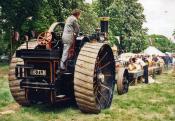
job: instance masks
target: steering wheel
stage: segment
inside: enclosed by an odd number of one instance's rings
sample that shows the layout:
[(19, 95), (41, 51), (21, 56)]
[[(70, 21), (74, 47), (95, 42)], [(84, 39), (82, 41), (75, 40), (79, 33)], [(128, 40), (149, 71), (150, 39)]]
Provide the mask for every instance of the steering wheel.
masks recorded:
[(52, 37), (52, 36), (51, 32), (43, 32), (40, 34), (39, 35), (37, 38), (37, 41), (39, 45), (45, 45), (45, 46), (51, 43)]

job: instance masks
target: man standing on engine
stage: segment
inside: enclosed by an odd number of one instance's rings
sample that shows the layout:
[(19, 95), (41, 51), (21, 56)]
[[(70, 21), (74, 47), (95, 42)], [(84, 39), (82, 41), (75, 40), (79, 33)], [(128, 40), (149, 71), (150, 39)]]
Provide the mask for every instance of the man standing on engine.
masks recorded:
[(80, 17), (81, 13), (82, 12), (78, 9), (74, 9), (76, 10), (73, 10), (71, 14), (72, 14), (72, 15), (68, 17), (65, 24), (63, 33), (62, 38), (63, 43), (64, 45), (63, 52), (61, 60), (61, 64), (60, 66), (62, 70), (65, 70), (66, 69), (65, 64), (66, 59), (67, 61), (68, 53), (69, 49), (73, 43), (73, 39), (74, 40), (76, 35), (78, 35), (80, 29), (79, 28), (78, 22), (77, 22)]

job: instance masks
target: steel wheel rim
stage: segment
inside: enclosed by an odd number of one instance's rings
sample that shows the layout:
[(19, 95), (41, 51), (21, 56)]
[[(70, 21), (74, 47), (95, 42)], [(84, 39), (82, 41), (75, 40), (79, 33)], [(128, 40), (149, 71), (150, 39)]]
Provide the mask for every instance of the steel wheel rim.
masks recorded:
[(97, 105), (100, 109), (102, 109), (106, 108), (110, 106), (112, 101), (114, 87), (115, 85), (115, 66), (113, 57), (112, 53), (113, 54), (110, 50), (108, 46), (103, 46), (98, 55), (95, 67), (94, 78), (94, 92)]

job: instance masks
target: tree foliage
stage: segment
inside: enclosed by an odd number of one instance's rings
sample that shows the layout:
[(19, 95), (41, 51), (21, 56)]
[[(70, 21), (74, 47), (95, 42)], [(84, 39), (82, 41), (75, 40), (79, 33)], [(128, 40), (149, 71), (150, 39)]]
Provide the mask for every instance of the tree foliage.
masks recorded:
[(83, 1), (84, 0), (48, 0), (48, 3), (51, 7), (53, 11), (54, 15), (57, 19), (57, 21), (64, 21), (64, 20), (70, 13), (73, 9), (78, 8), (84, 4)]
[[(7, 46), (5, 48), (9, 49), (10, 48), (9, 44), (10, 44), (11, 37), (11, 33), (14, 31), (18, 31), (20, 34), (20, 41), (13, 45), (19, 45), (23, 39), (24, 34), (25, 34), (33, 30), (37, 32), (38, 33), (45, 31), (47, 31), (48, 27), (54, 22), (58, 21), (59, 22), (64, 22), (66, 18), (70, 15), (71, 11), (76, 8), (79, 8), (84, 11), (82, 13), (82, 18), (80, 22), (81, 24), (81, 31), (88, 33), (92, 32), (97, 25), (97, 15), (92, 9), (91, 5), (83, 3), (84, 0), (9, 0), (3, 1), (5, 0), (0, 0), (0, 20), (1, 38), (0, 42)], [(5, 47), (0, 47), (0, 48), (4, 48)], [(28, 19), (31, 18), (33, 19)], [(4, 43), (6, 42), (7, 44)]]
[[(1, 13), (0, 16), (1, 29), (3, 32), (1, 36), (2, 39), (1, 40), (2, 43), (6, 43), (6, 47), (1, 47), (2, 49), (5, 48), (9, 49), (10, 47), (10, 42), (12, 38), (12, 33), (16, 31), (20, 33), (22, 39), (22, 35), (27, 32), (31, 29), (34, 29), (34, 24), (36, 20), (37, 22), (37, 17), (41, 15), (40, 14), (39, 12), (43, 4), (43, 1), (41, 0), (4, 0), (0, 0)], [(19, 41), (14, 44), (14, 50), (19, 44), (20, 46), (21, 41)], [(30, 17), (32, 17), (32, 20), (29, 20)]]
[(174, 30), (172, 35), (175, 37), (175, 30)]
[(18, 31), (20, 30), (22, 25), (26, 19), (27, 17), (31, 16), (36, 17), (38, 14), (37, 13), (41, 4), (42, 4), (42, 1), (40, 0), (7, 0), (3, 1), (5, 0), (0, 0), (0, 4), (2, 8), (2, 12), (1, 17), (6, 22), (8, 26), (14, 27), (14, 30), (18, 30)]
[(139, 52), (146, 47), (141, 45), (146, 42), (143, 40), (145, 40), (144, 36), (146, 33), (146, 29), (143, 29), (142, 25), (145, 20), (145, 15), (144, 17), (143, 10), (144, 10), (142, 6), (138, 1), (139, 0), (108, 0), (110, 1), (102, 0), (96, 0), (95, 11), (96, 9), (99, 16), (104, 15), (106, 15), (110, 17), (110, 29), (112, 36), (119, 36), (121, 40), (120, 45), (118, 42), (115, 38), (111, 42), (117, 44), (119, 48), (126, 51)]
[(110, 5), (115, 1), (113, 0), (96, 0), (98, 1), (94, 1), (93, 4), (95, 10), (99, 17), (104, 16), (108, 16), (108, 12), (109, 12), (107, 8), (111, 6)]
[(150, 45), (154, 46), (161, 50), (163, 52), (175, 52), (175, 43), (171, 41), (171, 40), (166, 37), (162, 35), (156, 35), (154, 34), (146, 37)]
[[(116, 44), (121, 50), (135, 52), (139, 52), (146, 48), (149, 45), (148, 36), (146, 36), (147, 29), (142, 27), (144, 20), (145, 22), (145, 17), (143, 14), (143, 8), (141, 4), (136, 0), (94, 0), (92, 5), (90, 4), (85, 4), (83, 0), (0, 0), (0, 44), (1, 42), (0, 48), (0, 52), (8, 52), (5, 50), (9, 50), (10, 46), (10, 42), (12, 34), (10, 34), (14, 31), (18, 31), (20, 34), (20, 41), (16, 45), (20, 44), (23, 39), (24, 34), (33, 30), (39, 33), (47, 30), (52, 23), (57, 21), (62, 22), (68, 17), (73, 9), (78, 8), (82, 10), (82, 15), (80, 21), (79, 20), (81, 31), (85, 34), (89, 34), (93, 33), (95, 28), (99, 27), (99, 22), (98, 17), (105, 16), (109, 16), (110, 18), (109, 34), (110, 40), (112, 44)], [(158, 47), (160, 48), (164, 45), (160, 42), (156, 42)], [(165, 51), (165, 49), (160, 49)], [(117, 38), (121, 38), (118, 40)], [(174, 44), (171, 45), (174, 46)]]
[(98, 16), (96, 12), (94, 12), (92, 6), (91, 6), (88, 4), (85, 4), (79, 8), (83, 11), (82, 12), (81, 17), (79, 22), (80, 24), (80, 30), (85, 34), (92, 34), (95, 30), (95, 29), (99, 27), (99, 25)]

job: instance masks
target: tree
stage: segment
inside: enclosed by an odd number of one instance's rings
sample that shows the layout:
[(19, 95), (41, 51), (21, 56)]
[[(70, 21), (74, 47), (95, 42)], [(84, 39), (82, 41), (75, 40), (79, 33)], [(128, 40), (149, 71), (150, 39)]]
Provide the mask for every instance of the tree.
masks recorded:
[(94, 8), (99, 17), (104, 16), (109, 16), (108, 13), (109, 15), (108, 7), (110, 7), (110, 5), (115, 1), (113, 0), (98, 0), (93, 2)]
[[(97, 23), (97, 17), (96, 12), (93, 11), (90, 5), (86, 4), (84, 4), (83, 0), (9, 0), (3, 1), (5, 0), (0, 0), (0, 20), (1, 38), (0, 42), (4, 44), (9, 50), (9, 44), (11, 39), (11, 35), (12, 31), (17, 31), (19, 32), (21, 36), (21, 40), (14, 45), (18, 46), (21, 42), (22, 38), (26, 33), (31, 31), (32, 30), (36, 31), (38, 33), (45, 31), (47, 31), (48, 27), (54, 22), (58, 21), (60, 22), (64, 22), (66, 18), (70, 15), (71, 11), (76, 8), (79, 8), (84, 11), (82, 13), (82, 18), (80, 21), (81, 27), (81, 31), (84, 31), (84, 33), (90, 33), (98, 26)], [(32, 18), (33, 19), (28, 19), (28, 18)], [(14, 49), (15, 50), (16, 46)]]
[(80, 25), (80, 30), (85, 34), (90, 34), (94, 33), (95, 29), (99, 27), (99, 21), (97, 13), (93, 11), (93, 10), (92, 6), (88, 4), (85, 4), (79, 8), (82, 10), (81, 18), (80, 19), (80, 23), (79, 21)]
[(174, 36), (175, 39), (175, 30), (174, 30), (172, 35)]
[[(37, 18), (40, 14), (39, 9), (40, 11), (43, 6), (43, 1), (45, 0), (29, 0), (31, 1), (25, 0), (9, 0), (3, 1), (5, 0), (0, 0), (1, 11), (0, 20), (1, 25), (2, 23), (1, 30), (4, 32), (1, 40), (5, 46), (6, 45), (7, 45), (8, 50), (11, 47), (9, 46), (12, 36), (12, 32), (14, 32), (16, 31), (20, 33), (21, 37), (27, 32), (33, 29), (34, 29), (35, 25), (34, 25), (37, 20)], [(14, 44), (14, 51), (18, 45), (21, 44), (21, 41), (19, 41)], [(29, 17), (33, 19), (32, 20), (28, 20)], [(6, 42), (7, 44), (5, 44)]]
[[(102, 0), (97, 0), (96, 4), (94, 6), (99, 16), (104, 15), (106, 15), (110, 17), (110, 36), (119, 36), (120, 40), (120, 45), (119, 45), (118, 41), (114, 38), (113, 37), (112, 43), (118, 44), (118, 46), (122, 46), (121, 48), (126, 51), (130, 51), (137, 52), (141, 51), (144, 47), (143, 47), (139, 45), (145, 43), (144, 38), (144, 37), (146, 33), (146, 29), (143, 29), (142, 27), (144, 20), (145, 22), (145, 17), (143, 14), (143, 10), (144, 10), (141, 4), (137, 2), (139, 1), (137, 0), (108, 0), (110, 1)], [(137, 51), (136, 49), (137, 47)]]
[(152, 34), (154, 35), (147, 36), (147, 40), (151, 40), (152, 42), (152, 46), (154, 46), (161, 50), (163, 52), (175, 52), (175, 43), (174, 43), (169, 39), (166, 37), (162, 35), (158, 35)]
[(53, 11), (54, 15), (57, 19), (57, 21), (59, 21), (63, 22), (65, 19), (70, 13), (73, 9), (78, 8), (84, 4), (83, 1), (84, 0), (49, 0), (48, 3), (51, 7)]
[[(142, 28), (143, 23), (145, 20), (145, 18), (143, 14), (143, 8), (141, 4), (136, 0), (129, 0), (131, 1), (125, 0), (118, 0), (114, 1), (108, 9), (109, 9), (109, 14), (111, 18), (110, 24), (111, 24), (110, 28), (112, 32), (113, 35), (118, 36), (124, 36), (122, 41), (124, 45), (123, 49), (128, 51), (137, 52), (141, 51), (144, 47), (140, 46), (141, 43), (144, 43), (144, 35), (146, 34), (146, 30)], [(137, 51), (136, 49), (137, 47)]]
[(0, 0), (0, 5), (2, 8), (2, 13), (1, 18), (2, 16), (3, 20), (6, 20), (7, 25), (13, 27), (15, 31), (19, 31), (20, 30), (22, 25), (26, 19), (27, 17), (31, 16), (35, 17), (37, 16), (37, 12), (39, 8), (39, 7), (42, 3), (42, 0), (29, 0), (31, 1), (27, 0), (9, 0), (3, 1), (5, 0)]

